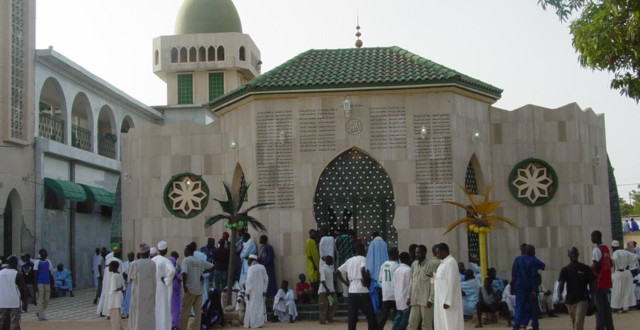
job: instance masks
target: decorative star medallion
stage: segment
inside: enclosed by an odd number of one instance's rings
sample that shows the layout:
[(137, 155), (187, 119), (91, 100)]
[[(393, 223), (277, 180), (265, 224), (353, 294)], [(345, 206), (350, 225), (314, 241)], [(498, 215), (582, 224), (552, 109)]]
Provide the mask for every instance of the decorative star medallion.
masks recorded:
[(512, 194), (517, 200), (526, 205), (533, 206), (541, 205), (551, 200), (557, 188), (557, 177), (552, 167), (547, 163), (538, 159), (527, 159), (520, 162), (514, 167), (509, 176), (509, 187)]
[(170, 212), (174, 215), (181, 218), (192, 218), (200, 214), (206, 208), (208, 200), (209, 192), (208, 186), (200, 176), (190, 173), (185, 173), (174, 176), (165, 187), (164, 199), (165, 205)]

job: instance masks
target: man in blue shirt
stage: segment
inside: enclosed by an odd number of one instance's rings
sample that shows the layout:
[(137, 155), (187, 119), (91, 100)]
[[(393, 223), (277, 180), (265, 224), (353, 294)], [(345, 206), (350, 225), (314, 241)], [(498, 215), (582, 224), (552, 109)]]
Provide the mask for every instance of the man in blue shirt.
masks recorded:
[(69, 292), (71, 297), (73, 297), (72, 278), (71, 272), (67, 269), (65, 269), (63, 264), (61, 263), (57, 265), (57, 269), (53, 271), (55, 282), (55, 286), (56, 294), (62, 294), (62, 296), (66, 296), (66, 292)]
[(34, 262), (35, 279), (37, 286), (37, 297), (38, 311), (35, 315), (42, 321), (47, 321), (46, 314), (46, 309), (48, 305), (53, 284), (55, 283), (51, 272), (52, 266), (51, 261), (47, 259), (48, 253), (46, 249), (40, 249), (39, 252), (40, 258)]

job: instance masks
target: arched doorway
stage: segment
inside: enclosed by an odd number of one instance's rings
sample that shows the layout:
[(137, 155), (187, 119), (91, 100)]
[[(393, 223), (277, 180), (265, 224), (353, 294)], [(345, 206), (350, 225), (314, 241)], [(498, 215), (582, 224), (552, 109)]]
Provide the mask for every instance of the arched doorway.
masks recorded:
[[(481, 184), (483, 183), (482, 174), (477, 157), (474, 153), (469, 161), (466, 169), (465, 178), (465, 189), (470, 193), (475, 195), (479, 194), (482, 188)], [(468, 253), (468, 257), (471, 258), (472, 256), (479, 257), (479, 241), (478, 234), (470, 231), (468, 231), (467, 236)]]
[[(380, 164), (364, 152), (356, 148), (351, 148), (341, 154), (328, 164), (321, 174), (317, 184), (314, 200), (314, 212), (318, 228), (333, 231), (340, 229), (348, 229), (352, 230), (367, 243), (371, 240), (371, 233), (378, 232), (392, 246), (397, 246), (397, 233), (393, 225), (395, 210), (395, 203), (392, 183), (387, 173)], [(348, 223), (342, 222), (342, 215), (345, 209), (351, 212), (351, 217)]]
[(0, 255), (8, 256), (17, 252), (20, 246), (20, 226), (22, 215), (22, 207), (20, 198), (16, 190), (12, 190), (7, 199), (2, 217), (3, 224), (2, 225), (2, 238), (3, 236), (2, 252)]

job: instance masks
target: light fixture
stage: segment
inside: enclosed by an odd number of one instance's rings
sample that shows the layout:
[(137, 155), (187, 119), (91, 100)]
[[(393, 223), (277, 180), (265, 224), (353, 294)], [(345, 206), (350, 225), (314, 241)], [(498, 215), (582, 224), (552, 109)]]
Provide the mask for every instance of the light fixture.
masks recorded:
[(344, 99), (343, 104), (343, 109), (345, 112), (345, 116), (348, 118), (350, 118), (351, 114), (351, 103), (348, 97)]
[(426, 139), (427, 133), (427, 129), (425, 125), (424, 124), (420, 130), (420, 134), (422, 139)]
[(230, 149), (234, 150), (238, 149), (238, 144), (233, 140), (231, 140), (230, 147)]
[(477, 141), (480, 139), (480, 132), (477, 130), (475, 130), (472, 134), (472, 141), (476, 142)]
[(282, 129), (279, 133), (279, 138), (280, 144), (284, 145), (286, 142), (286, 132), (283, 130)]

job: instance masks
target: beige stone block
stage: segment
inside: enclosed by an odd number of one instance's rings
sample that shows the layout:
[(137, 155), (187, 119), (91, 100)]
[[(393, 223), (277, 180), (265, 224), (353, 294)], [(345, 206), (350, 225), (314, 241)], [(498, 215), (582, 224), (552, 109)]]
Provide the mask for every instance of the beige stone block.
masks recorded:
[(407, 206), (403, 206), (399, 207), (396, 207), (395, 210), (394, 222), (393, 223), (396, 229), (400, 230), (401, 229), (410, 229), (410, 222), (409, 207)]
[(409, 205), (408, 201), (409, 199), (409, 185), (407, 184), (393, 184), (395, 204), (398, 205)]
[(411, 229), (419, 229), (430, 228), (433, 227), (427, 223), (431, 220), (425, 213), (425, 207), (415, 206), (409, 206), (409, 221)]

